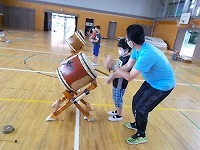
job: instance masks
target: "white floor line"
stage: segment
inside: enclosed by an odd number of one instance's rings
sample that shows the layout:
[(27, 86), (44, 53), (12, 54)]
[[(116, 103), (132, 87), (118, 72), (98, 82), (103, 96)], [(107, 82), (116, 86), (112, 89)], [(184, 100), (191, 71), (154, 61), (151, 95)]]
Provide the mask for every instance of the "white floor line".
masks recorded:
[[(199, 84), (195, 84), (183, 83), (176, 83), (176, 85), (185, 86), (189, 86), (200, 87), (200, 85)], [(144, 82), (144, 80), (133, 79), (132, 81), (139, 82)], [(108, 77), (104, 76), (97, 76), (97, 78), (107, 79), (106, 78)]]
[[(21, 69), (9, 68), (0, 68), (0, 70), (14, 71), (25, 72), (41, 73), (46, 74), (58, 74), (55, 72), (50, 72), (35, 70), (25, 70)], [(196, 84), (182, 83), (176, 83), (176, 85), (185, 86), (189, 86), (200, 87), (200, 84)], [(108, 77), (106, 76), (97, 76), (97, 78), (105, 79)], [(132, 81), (139, 82), (144, 82), (144, 80), (141, 80), (135, 79)]]
[(74, 150), (79, 150), (79, 130), (80, 116), (80, 112), (76, 107), (76, 120), (75, 127), (75, 131), (74, 136), (75, 134), (74, 139)]
[(200, 69), (200, 67), (196, 67), (184, 66), (182, 65), (177, 67), (182, 68), (186, 68), (190, 70), (191, 69), (196, 69), (194, 70)]
[(60, 53), (52, 52), (48, 52), (33, 50), (19, 49), (15, 48), (1, 47), (0, 48), (2, 48), (12, 50), (20, 51), (29, 52), (43, 53), (48, 54), (57, 54), (61, 55), (60, 54), (64, 55), (68, 55), (70, 54)]
[(56, 72), (50, 72), (35, 70), (25, 70), (21, 69), (9, 68), (0, 68), (0, 70), (14, 71), (25, 72), (29, 72), (38, 73), (51, 74), (56, 74)]
[(176, 83), (176, 85), (185, 86), (189, 86), (200, 87), (200, 85), (198, 84), (194, 84), (182, 83)]
[[(64, 55), (69, 56), (70, 54), (63, 53), (49, 52), (40, 51), (34, 50), (21, 49), (13, 48), (4, 47), (0, 47), (0, 49), (4, 48), (5, 49), (18, 51), (31, 52), (37, 53), (50, 54)], [(103, 57), (98, 57), (98, 59), (106, 59)], [(89, 56), (86, 57), (90, 58), (93, 58), (93, 55)], [(113, 59), (116, 60), (118, 59)], [(84, 54), (84, 51), (83, 52)]]

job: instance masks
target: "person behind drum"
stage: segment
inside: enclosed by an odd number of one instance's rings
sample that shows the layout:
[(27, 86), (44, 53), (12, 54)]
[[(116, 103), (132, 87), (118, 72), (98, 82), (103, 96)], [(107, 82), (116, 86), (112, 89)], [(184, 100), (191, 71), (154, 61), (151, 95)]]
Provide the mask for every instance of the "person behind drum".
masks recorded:
[(92, 29), (91, 27), (89, 38), (89, 40), (94, 39), (95, 39), (96, 36), (95, 25)]
[[(128, 82), (126, 79), (122, 78), (115, 78), (113, 81), (112, 95), (116, 109), (115, 111), (110, 111), (109, 110), (108, 115), (110, 115), (108, 118), (109, 121), (120, 121), (123, 119), (122, 116), (123, 97), (126, 88), (128, 84)], [(130, 57), (130, 53), (131, 49), (126, 42), (125, 38), (121, 39), (120, 39), (117, 46), (118, 46), (118, 52), (120, 57), (119, 58), (117, 62), (117, 63), (112, 60), (112, 56), (108, 55), (106, 58), (105, 65), (106, 69), (110, 70), (108, 71), (113, 70), (118, 67), (119, 68), (126, 64), (128, 61)]]
[(10, 43), (9, 39), (8, 41), (5, 34), (1, 28), (0, 31), (0, 40), (3, 42)]
[[(92, 29), (91, 27), (89, 38), (90, 42), (92, 38), (93, 39), (94, 39), (95, 41), (96, 35), (97, 34), (95, 30), (95, 25)], [(92, 50), (91, 50), (93, 53), (93, 47), (92, 45)], [(93, 44), (92, 41), (91, 43)]]
[(93, 56), (94, 56), (92, 65), (95, 66), (97, 65), (98, 58), (100, 47), (101, 39), (100, 26), (98, 25), (96, 26), (95, 27), (96, 36), (93, 40), (92, 37), (90, 40), (93, 44)]

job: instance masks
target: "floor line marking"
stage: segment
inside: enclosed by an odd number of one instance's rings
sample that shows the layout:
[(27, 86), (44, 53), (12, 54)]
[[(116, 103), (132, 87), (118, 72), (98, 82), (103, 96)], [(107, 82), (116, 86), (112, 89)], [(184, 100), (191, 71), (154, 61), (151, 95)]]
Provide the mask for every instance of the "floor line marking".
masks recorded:
[[(63, 53), (49, 52), (40, 51), (34, 50), (20, 49), (14, 48), (10, 48), (1, 46), (0, 48), (2, 48), (12, 50), (18, 51), (31, 52), (40, 53), (49, 54), (53, 54), (64, 55), (69, 56), (70, 54)], [(99, 59), (106, 59), (103, 57), (99, 57)], [(89, 58), (93, 58), (93, 56), (88, 56)], [(6, 44), (6, 43), (5, 42), (5, 44)]]
[(80, 117), (80, 112), (76, 107), (76, 118), (75, 127), (75, 131), (74, 135), (75, 133), (74, 140), (74, 150), (79, 150), (79, 131)]
[[(20, 102), (24, 102), (39, 103), (51, 103), (54, 101), (52, 100), (30, 100), (24, 99), (26, 100), (18, 99), (14, 99), (4, 98), (0, 98), (0, 101), (9, 101)], [(200, 112), (200, 110), (183, 109), (172, 108), (168, 108), (156, 107), (155, 109), (159, 110), (163, 110), (172, 111), (170, 110), (174, 111), (178, 111), (193, 112)], [(96, 103), (90, 105), (94, 106), (107, 107), (113, 107), (113, 104), (94, 104)], [(130, 108), (133, 106), (125, 105), (122, 107), (126, 108)]]
[[(14, 71), (25, 72), (41, 73), (48, 74), (54, 74), (54, 75), (58, 73), (54, 72), (50, 72), (35, 70), (25, 70), (21, 69), (9, 68), (0, 68), (0, 70)], [(200, 85), (199, 84), (195, 84), (183, 83), (176, 83), (176, 85), (185, 86), (189, 86), (200, 87)], [(144, 80), (140, 79), (142, 80), (136, 79), (132, 80), (138, 82), (144, 82)], [(97, 78), (101, 78), (104, 79), (108, 77), (106, 76), (97, 76)]]
[(54, 102), (50, 100), (33, 100), (29, 99), (31, 100), (23, 99), (25, 100), (21, 99), (14, 99), (4, 98), (0, 98), (0, 101), (8, 101), (21, 102), (25, 102), (38, 103), (50, 103)]
[(6, 49), (19, 51), (30, 52), (44, 53), (47, 54), (59, 54), (60, 56), (60, 54), (64, 55), (68, 55), (70, 54), (62, 53), (50, 52), (46, 52), (34, 50), (18, 49), (16, 48), (0, 47), (1, 48), (5, 48)]
[(194, 121), (190, 119), (187, 115), (180, 111), (181, 114), (187, 119), (195, 126), (199, 129), (200, 129), (200, 125), (199, 127)]
[(28, 72), (39, 73), (54, 74), (56, 74), (56, 72), (50, 72), (35, 70), (25, 70), (21, 69), (9, 68), (0, 68), (0, 70), (14, 71), (24, 72)]

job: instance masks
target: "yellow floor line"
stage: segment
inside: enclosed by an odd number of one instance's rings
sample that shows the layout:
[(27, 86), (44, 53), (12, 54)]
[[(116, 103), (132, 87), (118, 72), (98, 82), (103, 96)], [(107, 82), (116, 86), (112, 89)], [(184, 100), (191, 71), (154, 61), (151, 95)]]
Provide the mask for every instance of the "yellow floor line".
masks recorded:
[[(19, 102), (23, 102), (38, 103), (47, 103), (49, 104), (53, 102), (53, 100), (28, 100), (16, 99), (0, 98), (0, 101), (10, 101)], [(158, 110), (162, 110), (173, 111), (177, 111), (192, 112), (200, 112), (200, 110), (183, 109), (169, 108), (165, 108), (157, 107), (154, 109)], [(107, 107), (112, 107), (115, 105), (111, 104), (94, 104), (94, 103), (90, 105), (94, 106)], [(123, 107), (126, 108), (131, 108), (131, 106), (124, 105)]]

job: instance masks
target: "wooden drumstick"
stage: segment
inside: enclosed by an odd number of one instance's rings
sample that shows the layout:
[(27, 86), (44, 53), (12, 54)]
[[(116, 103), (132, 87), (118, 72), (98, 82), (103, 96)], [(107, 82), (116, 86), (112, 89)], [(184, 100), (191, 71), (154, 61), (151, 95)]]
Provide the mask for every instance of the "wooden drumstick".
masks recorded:
[(110, 75), (106, 73), (95, 68), (95, 70), (107, 76), (108, 76)]
[(89, 36), (86, 32), (86, 35), (89, 39), (90, 36), (90, 34)]
[(17, 143), (18, 141), (17, 140), (11, 141), (13, 140), (8, 140), (0, 139), (0, 141), (8, 142), (12, 142)]

